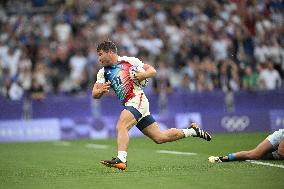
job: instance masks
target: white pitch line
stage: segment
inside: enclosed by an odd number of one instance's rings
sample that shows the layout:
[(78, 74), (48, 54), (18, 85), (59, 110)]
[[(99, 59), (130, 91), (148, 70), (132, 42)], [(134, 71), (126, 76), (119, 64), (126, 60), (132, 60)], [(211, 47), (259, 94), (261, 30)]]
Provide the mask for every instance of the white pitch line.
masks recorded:
[(245, 160), (248, 162), (254, 164), (262, 165), (269, 166), (273, 167), (284, 168), (284, 166), (282, 165), (275, 164), (262, 162), (258, 161), (249, 160)]
[(53, 144), (57, 146), (70, 146), (71, 145), (70, 142), (62, 141), (60, 142), (54, 142)]
[(86, 144), (85, 147), (89, 148), (102, 149), (106, 149), (110, 146), (107, 145), (95, 144)]
[(184, 155), (197, 155), (197, 153), (185, 152), (174, 151), (162, 150), (157, 150), (157, 153), (171, 154)]

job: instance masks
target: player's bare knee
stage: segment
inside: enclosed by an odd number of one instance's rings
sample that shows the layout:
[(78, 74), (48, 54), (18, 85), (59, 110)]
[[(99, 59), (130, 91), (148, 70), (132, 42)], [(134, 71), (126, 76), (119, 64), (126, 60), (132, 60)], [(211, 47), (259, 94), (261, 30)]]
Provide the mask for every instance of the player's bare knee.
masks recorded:
[(118, 132), (124, 130), (128, 130), (127, 127), (128, 129), (127, 125), (118, 124), (116, 127), (116, 131)]
[(124, 120), (119, 119), (118, 123), (117, 121), (116, 129), (117, 131), (122, 130), (129, 130), (132, 126), (133, 125), (129, 124), (130, 123)]

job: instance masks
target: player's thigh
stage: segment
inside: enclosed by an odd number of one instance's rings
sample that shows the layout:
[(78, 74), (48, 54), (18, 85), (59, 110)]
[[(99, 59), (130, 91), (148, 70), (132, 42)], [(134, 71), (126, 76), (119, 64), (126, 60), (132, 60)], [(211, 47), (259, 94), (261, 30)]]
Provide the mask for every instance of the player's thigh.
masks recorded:
[(163, 136), (163, 132), (160, 129), (157, 123), (158, 122), (155, 122), (153, 123), (142, 130), (142, 133), (150, 138), (154, 140), (156, 140), (162, 137)]
[(273, 149), (273, 147), (269, 140), (268, 139), (264, 139), (266, 140), (263, 140), (260, 144), (259, 143), (253, 151), (255, 153), (260, 156), (263, 156), (264, 155)]
[(278, 147), (278, 153), (281, 157), (281, 159), (284, 159), (284, 138), (283, 138), (280, 143)]
[(116, 125), (117, 129), (122, 128), (127, 128), (128, 130), (132, 128), (132, 126), (136, 124), (137, 122), (133, 114), (128, 110), (124, 109), (121, 113)]

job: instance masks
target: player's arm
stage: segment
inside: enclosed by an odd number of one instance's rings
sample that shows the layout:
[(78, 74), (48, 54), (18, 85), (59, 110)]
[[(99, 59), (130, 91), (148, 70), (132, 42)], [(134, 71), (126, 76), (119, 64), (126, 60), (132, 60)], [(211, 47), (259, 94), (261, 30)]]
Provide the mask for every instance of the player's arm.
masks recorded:
[(104, 68), (103, 68), (101, 69), (100, 69), (97, 75), (97, 80), (93, 87), (92, 94), (93, 98), (97, 99), (101, 98), (101, 97), (104, 93), (109, 92), (110, 82), (106, 82), (106, 80), (104, 76)]
[(144, 64), (143, 67), (145, 71), (145, 78), (146, 76), (145, 80), (147, 78), (151, 78), (155, 76), (156, 74), (156, 69), (152, 66), (148, 64)]
[(148, 64), (144, 64), (143, 67), (143, 68), (145, 71), (146, 72), (142, 72), (136, 71), (136, 79), (139, 81), (145, 80), (145, 79), (154, 77), (156, 75), (156, 71), (154, 67)]
[(104, 93), (109, 92), (110, 82), (100, 83), (98, 83), (98, 82), (94, 84), (92, 92), (92, 97), (96, 99), (102, 98), (101, 97)]

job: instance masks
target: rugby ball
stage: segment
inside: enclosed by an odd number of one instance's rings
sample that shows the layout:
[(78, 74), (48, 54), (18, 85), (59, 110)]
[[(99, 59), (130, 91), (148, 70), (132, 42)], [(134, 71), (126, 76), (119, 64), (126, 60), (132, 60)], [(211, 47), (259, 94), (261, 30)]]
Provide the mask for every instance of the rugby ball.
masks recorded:
[(145, 72), (145, 70), (143, 68), (143, 67), (136, 65), (132, 65), (134, 66), (131, 66), (129, 70), (130, 76), (135, 85), (141, 88), (144, 88), (148, 83), (148, 79), (143, 80), (139, 82), (135, 79), (136, 70), (137, 71), (141, 72)]

